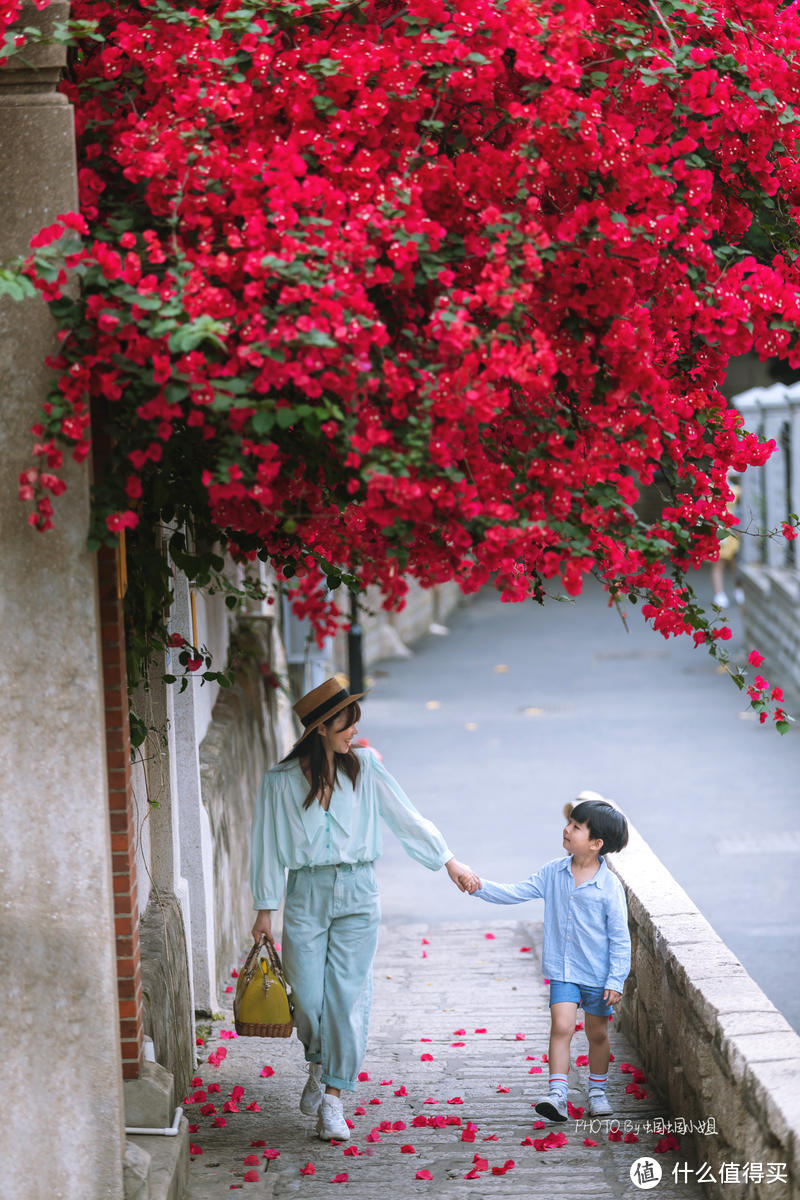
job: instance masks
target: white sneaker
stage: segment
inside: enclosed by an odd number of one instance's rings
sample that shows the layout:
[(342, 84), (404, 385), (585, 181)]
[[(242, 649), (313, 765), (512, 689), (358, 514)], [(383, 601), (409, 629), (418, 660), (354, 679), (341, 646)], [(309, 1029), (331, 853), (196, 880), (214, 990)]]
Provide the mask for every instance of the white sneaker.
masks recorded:
[(589, 1113), (591, 1117), (599, 1117), (606, 1116), (612, 1113), (613, 1109), (607, 1097), (605, 1090), (599, 1089), (594, 1089), (589, 1091), (588, 1098)]
[(299, 1106), (302, 1113), (308, 1116), (314, 1116), (318, 1114), (324, 1092), (321, 1080), (322, 1067), (320, 1063), (310, 1062), (308, 1066), (308, 1077), (300, 1099)]
[(548, 1097), (537, 1102), (534, 1107), (537, 1114), (555, 1122), (563, 1122), (568, 1119), (567, 1098), (566, 1094), (559, 1091), (549, 1093)]
[(727, 594), (724, 592), (718, 592), (713, 597), (712, 604), (723, 610), (729, 608), (729, 600)]
[(317, 1133), (320, 1139), (330, 1141), (331, 1139), (346, 1140), (350, 1138), (350, 1131), (343, 1114), (342, 1102), (339, 1096), (324, 1093), (321, 1103), (317, 1120)]

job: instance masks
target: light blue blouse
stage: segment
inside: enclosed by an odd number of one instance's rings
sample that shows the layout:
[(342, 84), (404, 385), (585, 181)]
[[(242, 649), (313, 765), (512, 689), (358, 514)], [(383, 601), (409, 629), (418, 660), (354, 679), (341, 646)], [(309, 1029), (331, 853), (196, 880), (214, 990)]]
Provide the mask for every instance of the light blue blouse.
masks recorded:
[(542, 968), (544, 975), (550, 979), (612, 989), (621, 992), (630, 969), (631, 949), (625, 894), (620, 879), (610, 871), (601, 856), (596, 875), (576, 887), (571, 868), (572, 855), (552, 860), (526, 879), (517, 883), (505, 884), (484, 880), (474, 896), (494, 904), (512, 904), (540, 898), (545, 900)]
[(253, 817), (251, 849), (251, 885), (255, 909), (274, 910), (279, 906), (284, 890), (286, 868), (374, 861), (382, 852), (381, 817), (411, 857), (431, 870), (438, 870), (452, 855), (437, 827), (421, 815), (371, 749), (357, 750), (360, 768), (355, 790), (347, 776), (340, 772), (327, 811), (315, 800), (306, 810), (302, 807), (309, 786), (297, 760), (279, 764), (265, 773)]

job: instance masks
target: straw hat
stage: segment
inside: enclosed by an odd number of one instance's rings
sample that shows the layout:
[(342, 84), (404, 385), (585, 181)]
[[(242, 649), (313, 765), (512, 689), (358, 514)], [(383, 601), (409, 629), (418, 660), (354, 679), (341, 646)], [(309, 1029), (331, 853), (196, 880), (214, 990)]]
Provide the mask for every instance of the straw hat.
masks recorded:
[(294, 704), (293, 708), (304, 728), (304, 732), (294, 745), (297, 746), (315, 729), (352, 703), (362, 698), (366, 693), (351, 694), (341, 684), (338, 679), (331, 677), (307, 693)]

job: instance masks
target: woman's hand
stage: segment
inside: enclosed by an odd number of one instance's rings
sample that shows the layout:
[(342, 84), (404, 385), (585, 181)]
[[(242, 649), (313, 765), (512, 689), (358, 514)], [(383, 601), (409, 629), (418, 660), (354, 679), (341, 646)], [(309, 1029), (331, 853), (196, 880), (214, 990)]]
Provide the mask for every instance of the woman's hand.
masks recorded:
[(471, 893), (481, 886), (480, 880), (475, 874), (470, 867), (458, 861), (454, 856), (445, 863), (446, 868), (451, 879), (462, 892), (468, 891)]
[(270, 942), (274, 942), (271, 927), (271, 910), (259, 910), (251, 932), (254, 941), (259, 941), (262, 936), (266, 936)]

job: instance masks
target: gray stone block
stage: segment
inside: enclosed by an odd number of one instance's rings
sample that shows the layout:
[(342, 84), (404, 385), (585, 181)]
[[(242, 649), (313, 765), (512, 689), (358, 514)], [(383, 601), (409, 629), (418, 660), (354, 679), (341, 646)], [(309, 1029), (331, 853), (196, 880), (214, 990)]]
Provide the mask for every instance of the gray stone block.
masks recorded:
[(139, 1078), (125, 1081), (123, 1085), (125, 1105), (125, 1123), (127, 1128), (166, 1128), (171, 1126), (175, 1115), (173, 1084), (173, 1076), (158, 1063), (144, 1061)]
[(123, 1163), (123, 1188), (124, 1200), (150, 1200), (150, 1154), (143, 1148), (130, 1140), (126, 1142)]

